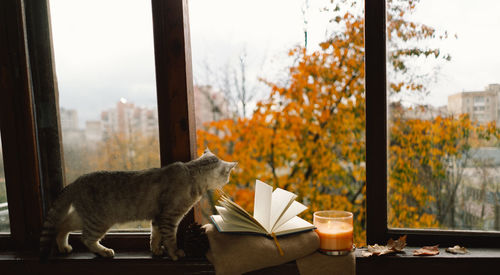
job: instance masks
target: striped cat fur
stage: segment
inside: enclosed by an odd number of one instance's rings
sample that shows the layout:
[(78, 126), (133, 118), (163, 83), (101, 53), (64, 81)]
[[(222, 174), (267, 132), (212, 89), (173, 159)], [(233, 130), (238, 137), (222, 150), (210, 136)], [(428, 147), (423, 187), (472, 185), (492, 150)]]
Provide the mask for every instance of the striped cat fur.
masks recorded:
[(138, 220), (152, 220), (152, 227), (150, 241), (150, 250), (156, 257), (166, 253), (173, 261), (184, 256), (184, 252), (177, 247), (176, 236), (177, 228), (182, 218), (201, 198), (209, 190), (216, 190), (222, 188), (229, 180), (231, 170), (236, 166), (236, 162), (228, 162), (221, 160), (207, 149), (202, 156), (187, 163), (177, 162), (161, 168), (155, 168), (138, 171), (105, 171), (95, 172), (83, 175), (63, 189), (47, 215), (43, 227), (40, 240), (40, 259), (48, 259), (55, 240), (59, 253), (70, 253), (72, 249), (68, 242), (68, 234), (73, 231), (81, 231), (81, 238), (84, 245), (92, 252), (103, 257), (114, 257), (114, 251), (100, 244), (100, 240), (113, 225)]

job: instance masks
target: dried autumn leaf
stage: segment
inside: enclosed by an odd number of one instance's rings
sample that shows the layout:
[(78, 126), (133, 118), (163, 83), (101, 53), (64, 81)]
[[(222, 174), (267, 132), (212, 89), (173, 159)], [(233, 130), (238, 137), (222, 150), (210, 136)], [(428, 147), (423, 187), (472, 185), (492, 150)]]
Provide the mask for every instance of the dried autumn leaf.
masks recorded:
[(397, 240), (396, 241), (392, 240), (392, 237), (388, 242), (387, 247), (398, 252), (402, 251), (406, 245), (406, 240), (407, 236), (405, 235), (403, 236), (402, 236)]
[(393, 253), (397, 252), (391, 249), (386, 246), (381, 246), (377, 244), (376, 244), (372, 246), (368, 246), (368, 252), (370, 252), (374, 255), (381, 255)]
[(434, 246), (425, 246), (419, 249), (415, 250), (414, 249), (413, 255), (416, 256), (432, 256), (437, 255), (439, 254), (439, 250), (438, 246), (440, 245), (436, 245)]
[(464, 247), (458, 246), (460, 245), (455, 245), (454, 247), (450, 247), (446, 248), (446, 252), (448, 252), (454, 254), (464, 254), (468, 253), (468, 250)]
[(365, 250), (363, 251), (362, 252), (362, 257), (368, 257), (373, 255), (373, 253)]
[(384, 255), (401, 252), (404, 248), (406, 245), (406, 235), (404, 235), (397, 240), (395, 241), (391, 238), (388, 242), (386, 246), (382, 246), (377, 244), (373, 245), (368, 245), (367, 252), (363, 251), (362, 255), (365, 256), (370, 256), (375, 255), (377, 256)]

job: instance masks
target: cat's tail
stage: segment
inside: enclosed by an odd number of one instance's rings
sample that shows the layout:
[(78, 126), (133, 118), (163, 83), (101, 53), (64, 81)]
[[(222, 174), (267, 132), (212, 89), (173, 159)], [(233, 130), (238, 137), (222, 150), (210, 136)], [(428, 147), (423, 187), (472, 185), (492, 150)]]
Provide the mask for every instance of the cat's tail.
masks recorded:
[(40, 253), (39, 255), (41, 260), (47, 260), (50, 255), (56, 236), (57, 232), (57, 227), (68, 212), (72, 202), (72, 197), (70, 194), (73, 188), (69, 185), (61, 191), (58, 197), (54, 202), (53, 205), (47, 214), (43, 226), (40, 237)]

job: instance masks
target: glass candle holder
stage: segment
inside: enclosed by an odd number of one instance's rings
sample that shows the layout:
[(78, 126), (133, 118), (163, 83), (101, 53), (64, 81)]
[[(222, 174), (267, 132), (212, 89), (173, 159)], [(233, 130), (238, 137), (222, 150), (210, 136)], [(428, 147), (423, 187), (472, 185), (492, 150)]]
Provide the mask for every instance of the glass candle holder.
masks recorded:
[(320, 247), (319, 251), (328, 255), (344, 255), (353, 250), (353, 215), (351, 212), (334, 210), (327, 210), (325, 211), (318, 211), (314, 213), (313, 222), (320, 239)]

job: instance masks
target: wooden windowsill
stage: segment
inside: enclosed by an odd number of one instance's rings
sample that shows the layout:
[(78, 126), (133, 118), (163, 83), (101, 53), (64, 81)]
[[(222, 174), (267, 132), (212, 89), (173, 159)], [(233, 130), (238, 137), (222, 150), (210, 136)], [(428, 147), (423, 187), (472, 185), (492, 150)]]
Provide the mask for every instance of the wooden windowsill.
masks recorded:
[[(121, 274), (215, 274), (214, 267), (204, 258), (185, 258), (178, 261), (172, 261), (168, 259), (152, 257), (148, 251), (124, 251), (116, 250), (116, 256), (112, 259), (106, 259), (100, 258), (89, 252), (77, 252), (64, 256), (55, 256), (45, 263), (40, 262), (37, 255), (18, 255), (12, 252), (0, 252), (0, 269), (3, 274), (68, 274), (72, 275), (85, 274), (102, 274), (110, 272)], [(421, 275), (440, 274), (495, 274), (500, 268), (500, 249), (493, 249), (471, 248), (469, 253), (464, 255), (456, 255), (444, 252), (444, 249), (440, 249), (440, 254), (436, 256), (412, 256), (413, 247), (407, 247), (404, 254), (376, 257), (378, 256), (366, 257), (361, 256), (362, 249), (356, 250), (356, 274), (382, 274), (386, 275), (393, 274), (417, 274)], [(250, 274), (299, 274), (295, 262), (291, 262), (286, 264), (249, 273)]]
[(469, 248), (469, 253), (460, 255), (445, 252), (445, 248), (440, 248), (440, 254), (435, 256), (413, 256), (413, 251), (420, 247), (406, 247), (402, 253), (388, 256), (379, 256), (363, 257), (361, 254), (363, 249), (356, 250), (356, 274), (382, 274), (386, 275), (391, 274), (403, 275), (411, 274), (426, 275), (437, 274), (441, 275), (446, 274), (471, 274), (475, 275), (484, 274), (497, 274), (500, 269), (500, 249), (484, 248)]
[(87, 274), (195, 274), (215, 274), (214, 269), (212, 265), (204, 259), (185, 258), (178, 261), (172, 261), (165, 258), (156, 258), (151, 256), (150, 252), (144, 251), (125, 252), (121, 251), (116, 251), (115, 257), (111, 259), (100, 258), (89, 252), (77, 252), (62, 256), (54, 256), (46, 262), (40, 262), (37, 255), (19, 255), (15, 253), (4, 252), (0, 253), (0, 269), (2, 274), (68, 274), (72, 275)]
[[(65, 274), (76, 275), (85, 274), (115, 274), (215, 274), (215, 270), (212, 264), (203, 258), (184, 258), (177, 261), (172, 261), (166, 258), (162, 258), (152, 257), (149, 251), (133, 251), (129, 252), (117, 251), (114, 259), (106, 259), (98, 257), (91, 253), (87, 252), (77, 252), (62, 256), (55, 256), (46, 262), (40, 262), (37, 255), (19, 255), (13, 252), (0, 252), (0, 271), (4, 274), (52, 274), (50, 275)], [(272, 267), (249, 273), (247, 274), (299, 274), (295, 262), (291, 262), (280, 266)]]
[[(470, 258), (497, 258), (500, 262), (500, 249), (492, 248), (468, 248), (469, 253), (465, 254), (454, 254), (445, 252), (445, 248), (439, 248), (440, 253), (435, 256), (413, 256), (413, 251), (420, 247), (406, 247), (403, 251), (403, 253), (401, 253), (381, 257), (393, 258), (415, 258), (413, 259), (421, 258), (426, 259), (435, 258), (444, 259), (448, 259), (463, 258), (461, 259)], [(356, 257), (358, 260), (360, 259), (381, 258), (380, 256), (362, 257), (362, 251), (366, 250), (366, 248), (356, 249)]]

